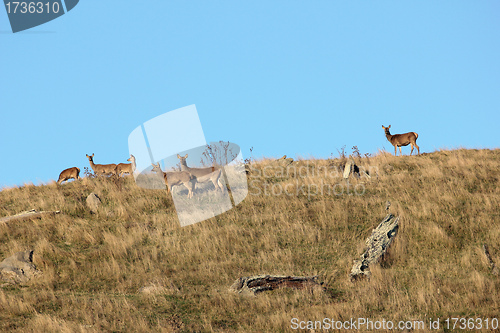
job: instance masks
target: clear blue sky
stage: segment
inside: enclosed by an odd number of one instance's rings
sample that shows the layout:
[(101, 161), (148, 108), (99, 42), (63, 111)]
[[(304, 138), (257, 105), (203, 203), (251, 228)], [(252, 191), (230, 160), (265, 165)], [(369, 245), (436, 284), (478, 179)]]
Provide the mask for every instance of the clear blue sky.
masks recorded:
[(254, 156), (328, 157), (340, 147), (357, 145), (362, 152), (374, 153), (381, 147), (393, 152), (380, 125), (391, 125), (392, 133), (418, 132), (421, 151), (428, 152), (444, 147), (499, 148), (500, 98), (500, 0), (466, 1), (339, 1), (335, 0), (197, 1), (82, 1), (72, 11), (55, 20), (23, 32), (12, 34), (5, 9), (0, 8), (0, 154), (0, 187), (56, 180), (61, 170), (75, 165), (82, 169), (89, 165), (85, 155), (95, 153), (95, 163), (124, 163), (128, 157), (127, 138), (133, 129), (157, 115), (192, 104), (196, 105), (207, 141), (229, 140), (241, 146), (244, 156), (249, 157), (249, 148), (254, 146)]

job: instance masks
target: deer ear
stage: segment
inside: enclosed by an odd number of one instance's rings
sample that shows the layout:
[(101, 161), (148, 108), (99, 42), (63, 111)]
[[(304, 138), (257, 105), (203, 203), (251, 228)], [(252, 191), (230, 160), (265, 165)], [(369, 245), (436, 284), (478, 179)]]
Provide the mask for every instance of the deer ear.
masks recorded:
[(384, 128), (385, 130), (385, 128), (382, 124), (382, 128)]
[(93, 152), (92, 157), (94, 157), (94, 153)]
[(183, 157), (186, 158), (188, 157), (188, 154), (187, 154)]
[(177, 153), (177, 158), (181, 159), (180, 158), (182, 157), (178, 154)]
[(386, 128), (390, 128), (392, 126), (390, 125)]

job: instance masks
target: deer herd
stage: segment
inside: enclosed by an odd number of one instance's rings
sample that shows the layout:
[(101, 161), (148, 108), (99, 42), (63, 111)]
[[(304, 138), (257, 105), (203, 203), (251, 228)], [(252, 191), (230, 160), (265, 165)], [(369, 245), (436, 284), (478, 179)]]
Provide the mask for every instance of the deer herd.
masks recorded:
[[(95, 175), (102, 176), (114, 175), (121, 176), (125, 174), (132, 175), (136, 167), (135, 157), (131, 154), (130, 157), (127, 161), (132, 163), (108, 164), (95, 164), (93, 160), (94, 154), (90, 156), (86, 154), (86, 156)], [(62, 171), (59, 176), (57, 184), (61, 184), (64, 180), (65, 181), (72, 179), (78, 180), (82, 178), (79, 175), (80, 169), (76, 167), (72, 167)]]
[[(186, 161), (188, 154), (184, 156), (177, 155), (180, 161), (181, 167), (181, 171), (164, 172), (160, 167), (160, 163), (152, 164), (152, 173), (162, 174), (167, 190), (171, 192), (173, 187), (182, 185), (188, 189), (188, 198), (192, 198), (197, 183), (210, 182), (214, 185), (216, 190), (223, 191), (223, 185), (220, 179), (222, 174), (221, 169), (216, 167), (198, 168), (190, 168)], [(96, 176), (115, 176), (120, 177), (126, 174), (132, 175), (136, 169), (136, 158), (131, 154), (129, 159), (126, 160), (132, 163), (106, 164), (94, 164), (94, 154), (90, 155), (86, 154), (91, 168)], [(79, 175), (80, 169), (76, 167), (72, 167), (62, 171), (59, 176), (57, 184), (72, 179), (78, 180), (82, 178)]]
[[(168, 191), (172, 191), (173, 186), (185, 186), (188, 190), (188, 198), (192, 198), (197, 183), (210, 182), (214, 185), (215, 189), (222, 191), (224, 187), (221, 181), (221, 169), (216, 167), (198, 168), (190, 168), (186, 161), (188, 154), (181, 156), (177, 154), (181, 167), (181, 171), (164, 172), (161, 168), (159, 162), (152, 165), (154, 173), (162, 175)], [(126, 174), (132, 175), (136, 168), (136, 158), (132, 155), (126, 160), (132, 163), (106, 164), (95, 164), (93, 159), (95, 154), (86, 156), (95, 175), (100, 176), (122, 176)], [(390, 131), (391, 125), (387, 127), (383, 126), (387, 140), (395, 147), (395, 154), (397, 157), (397, 150), (398, 146), (402, 156), (401, 146), (411, 145), (411, 149), (410, 156), (413, 152), (415, 146), (420, 155), (420, 150), (416, 142), (418, 134), (414, 132), (410, 132), (402, 134), (397, 134), (391, 135)], [(57, 183), (58, 184), (71, 179), (80, 180), (80, 169), (76, 167), (72, 167), (62, 171), (59, 176)]]

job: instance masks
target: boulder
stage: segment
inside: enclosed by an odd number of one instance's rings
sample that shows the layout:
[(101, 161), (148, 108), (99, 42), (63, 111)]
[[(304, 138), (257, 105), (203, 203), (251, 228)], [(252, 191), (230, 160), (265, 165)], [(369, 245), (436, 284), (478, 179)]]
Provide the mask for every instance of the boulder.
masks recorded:
[(92, 193), (87, 197), (86, 202), (86, 204), (92, 213), (96, 214), (101, 203), (101, 201), (99, 197), (94, 193)]
[(33, 250), (28, 250), (30, 251), (18, 252), (11, 256), (3, 260), (0, 264), (0, 280), (12, 284), (19, 284), (28, 282), (32, 278), (40, 273), (40, 272), (33, 263)]

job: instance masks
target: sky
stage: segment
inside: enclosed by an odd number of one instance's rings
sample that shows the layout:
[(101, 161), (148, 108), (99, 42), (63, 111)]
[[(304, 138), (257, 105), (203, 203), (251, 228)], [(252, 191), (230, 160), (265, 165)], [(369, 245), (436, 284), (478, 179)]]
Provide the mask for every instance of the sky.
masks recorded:
[[(95, 163), (122, 163), (129, 157), (128, 136), (137, 127), (156, 116), (190, 105), (196, 105), (206, 141), (229, 141), (240, 146), (244, 157), (260, 157), (328, 158), (345, 145), (348, 152), (355, 144), (363, 155), (383, 149), (394, 152), (381, 127), (391, 125), (391, 133), (417, 132), (421, 153), (446, 148), (498, 148), (500, 144), (500, 2), (496, 0), (468, 1), (342, 1), (338, 0), (234, 1), (213, 0), (173, 1), (89, 1), (83, 0), (68, 13), (52, 21), (22, 32), (12, 33), (6, 10), (0, 9), (0, 188), (32, 183), (36, 185), (56, 179), (63, 169), (76, 166), (82, 170), (90, 165), (85, 155), (95, 153)], [(409, 154), (409, 146), (402, 151)]]

